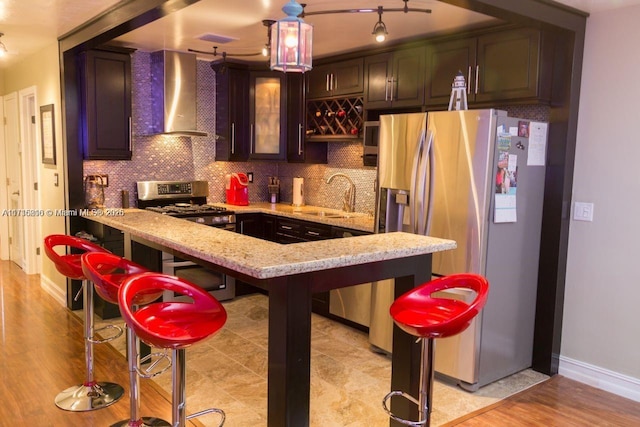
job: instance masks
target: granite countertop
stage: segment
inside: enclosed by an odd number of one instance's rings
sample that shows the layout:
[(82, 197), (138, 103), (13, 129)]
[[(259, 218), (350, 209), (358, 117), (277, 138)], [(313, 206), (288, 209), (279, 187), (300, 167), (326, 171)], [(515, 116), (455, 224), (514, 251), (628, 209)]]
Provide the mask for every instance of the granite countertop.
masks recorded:
[[(221, 203), (211, 203), (211, 205), (222, 207), (233, 211), (237, 214), (250, 213), (262, 213), (297, 219), (358, 230), (373, 233), (374, 231), (374, 219), (372, 215), (357, 212), (349, 213), (339, 210), (314, 206), (307, 206), (295, 207), (290, 204), (281, 203), (273, 204), (265, 202), (259, 202), (244, 206), (240, 206)], [(310, 212), (320, 213), (321, 212), (329, 215), (311, 215)]]
[(341, 239), (327, 240), (284, 245), (168, 216), (140, 209), (115, 210), (115, 214), (105, 213), (92, 214), (87, 218), (157, 244), (258, 279), (264, 279), (406, 257), (454, 249), (456, 245), (455, 241), (404, 233), (375, 234)]

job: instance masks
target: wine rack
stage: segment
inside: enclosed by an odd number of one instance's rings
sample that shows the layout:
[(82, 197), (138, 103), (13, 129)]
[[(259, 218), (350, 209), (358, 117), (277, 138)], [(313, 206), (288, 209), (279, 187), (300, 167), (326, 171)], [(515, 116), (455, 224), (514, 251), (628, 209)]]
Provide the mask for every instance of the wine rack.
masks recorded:
[(363, 102), (363, 97), (354, 97), (352, 98), (342, 98), (334, 99), (312, 100), (307, 102), (307, 122), (306, 135), (307, 139), (324, 141), (335, 140), (341, 140), (360, 139), (362, 136), (362, 131), (364, 119)]

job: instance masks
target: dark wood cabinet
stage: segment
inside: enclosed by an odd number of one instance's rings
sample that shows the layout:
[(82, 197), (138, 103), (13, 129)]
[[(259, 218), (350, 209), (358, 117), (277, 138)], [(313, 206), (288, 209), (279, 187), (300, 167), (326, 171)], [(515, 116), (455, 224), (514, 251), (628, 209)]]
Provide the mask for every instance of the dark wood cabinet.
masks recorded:
[[(121, 257), (125, 257), (124, 248), (124, 237), (123, 232), (119, 230), (94, 221), (86, 221), (85, 230), (96, 238), (99, 245), (112, 253)], [(94, 295), (94, 312), (103, 319), (110, 319), (120, 316), (120, 312), (117, 304), (106, 301), (96, 292)]]
[(435, 106), (448, 105), (450, 97), (453, 79), (460, 70), (467, 81), (468, 103), (490, 103), (521, 100), (546, 100), (545, 90), (544, 69), (541, 62), (543, 57), (541, 35), (540, 30), (524, 28), (492, 32), (475, 37), (450, 40), (430, 43), (427, 48), (426, 105)]
[(304, 78), (303, 74), (297, 73), (289, 73), (287, 76), (287, 116), (288, 120), (287, 127), (287, 161), (293, 163), (327, 163), (327, 142), (311, 141), (306, 137), (305, 105), (306, 101), (305, 93)]
[(313, 99), (356, 94), (360, 94), (364, 91), (363, 61), (362, 57), (350, 60), (342, 61), (329, 64), (321, 65), (315, 67), (308, 73), (307, 92), (308, 99)]
[(364, 104), (367, 109), (418, 107), (422, 105), (424, 100), (425, 71), (425, 46), (400, 49), (392, 52), (375, 55), (365, 58), (365, 89)]
[(539, 90), (540, 76), (539, 70), (540, 62), (541, 34), (538, 29), (517, 29), (478, 37), (477, 72), (475, 79), (477, 92), (475, 98), (477, 102), (500, 100), (513, 100), (531, 98), (536, 98), (542, 94)]
[(232, 64), (228, 64), (224, 67), (215, 67), (216, 75), (216, 161), (246, 161), (249, 156), (249, 121), (248, 117), (249, 107), (249, 70)]
[(132, 155), (131, 122), (132, 103), (131, 98), (131, 60), (130, 51), (121, 52), (117, 51), (91, 50), (80, 54), (81, 68), (81, 109), (85, 114), (81, 127), (84, 158), (92, 160), (130, 160)]
[(277, 222), (276, 217), (270, 215), (262, 214), (263, 228), (263, 235), (265, 240), (272, 241), (276, 242), (276, 226)]
[(329, 225), (294, 219), (281, 217), (276, 217), (276, 242), (284, 244), (295, 243), (328, 239), (332, 238), (331, 229)]
[(236, 231), (241, 234), (250, 236), (270, 241), (275, 241), (275, 236), (276, 218), (272, 216), (261, 213), (246, 213), (244, 214), (236, 214)]
[(425, 103), (428, 105), (448, 105), (452, 89), (452, 84), (455, 77), (459, 71), (462, 72), (467, 82), (467, 93), (468, 101), (472, 101), (470, 92), (472, 79), (472, 69), (475, 68), (476, 58), (476, 46), (477, 42), (475, 38), (465, 38), (429, 44), (427, 48), (426, 73), (425, 96)]
[(251, 71), (250, 75), (249, 112), (249, 158), (257, 160), (286, 160), (287, 121), (286, 106), (287, 92), (286, 73), (270, 71)]

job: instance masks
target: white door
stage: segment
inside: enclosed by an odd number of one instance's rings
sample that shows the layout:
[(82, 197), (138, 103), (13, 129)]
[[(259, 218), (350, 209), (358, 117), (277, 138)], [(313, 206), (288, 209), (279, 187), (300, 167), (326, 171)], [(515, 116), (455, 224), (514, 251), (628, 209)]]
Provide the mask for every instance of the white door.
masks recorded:
[[(22, 147), (22, 187), (24, 191), (21, 198), (23, 207), (27, 212), (40, 212), (39, 187), (39, 169), (38, 152), (40, 148), (37, 143), (36, 110), (36, 88), (34, 86), (19, 91), (20, 125), (20, 139)], [(23, 235), (24, 271), (28, 274), (36, 274), (40, 272), (41, 258), (38, 249), (41, 245), (41, 217), (37, 215), (24, 216), (23, 223), (24, 230)]]
[(10, 260), (24, 269), (24, 216), (21, 215), (23, 207), (22, 168), (22, 148), (19, 135), (19, 112), (17, 95), (13, 93), (4, 97), (5, 129), (5, 139), (7, 170), (8, 199), (9, 217), (9, 242)]

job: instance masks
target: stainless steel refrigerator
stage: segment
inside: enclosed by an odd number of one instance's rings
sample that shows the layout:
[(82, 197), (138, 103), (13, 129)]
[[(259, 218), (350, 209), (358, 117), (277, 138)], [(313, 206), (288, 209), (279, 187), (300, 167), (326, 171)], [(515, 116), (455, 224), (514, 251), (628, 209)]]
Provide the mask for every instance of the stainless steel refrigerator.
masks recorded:
[[(458, 249), (434, 254), (432, 269), (435, 276), (469, 272), (483, 274), (490, 282), (489, 298), (483, 312), (465, 332), (455, 337), (436, 340), (436, 374), (454, 379), (465, 389), (472, 390), (531, 366), (544, 183), (544, 154), (547, 124), (509, 117), (502, 110), (478, 110), (384, 115), (380, 117), (376, 214), (376, 232), (391, 232), (400, 230), (456, 240)], [(373, 346), (390, 352), (393, 326), (388, 310), (393, 298), (393, 281), (374, 282), (372, 289), (370, 341)], [(472, 292), (449, 291), (449, 298), (473, 299)]]

